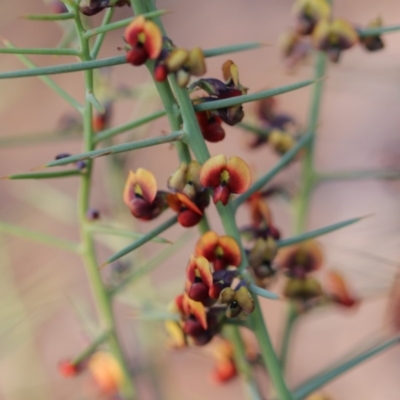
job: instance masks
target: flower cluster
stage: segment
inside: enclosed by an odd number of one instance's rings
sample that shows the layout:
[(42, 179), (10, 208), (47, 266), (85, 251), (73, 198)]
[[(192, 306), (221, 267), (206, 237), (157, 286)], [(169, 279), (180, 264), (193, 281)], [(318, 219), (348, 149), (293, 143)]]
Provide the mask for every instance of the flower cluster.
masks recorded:
[(225, 318), (245, 317), (254, 310), (254, 301), (244, 281), (240, 281), (234, 288), (231, 287), (238, 274), (236, 268), (241, 262), (241, 254), (239, 246), (235, 239), (229, 236), (220, 236), (212, 231), (208, 231), (200, 238), (196, 246), (196, 255), (191, 255), (186, 271), (186, 280), (184, 293), (176, 297), (169, 310), (179, 314), (179, 321), (167, 321), (166, 326), (173, 347), (182, 347), (188, 344), (203, 345), (207, 343), (218, 333)]
[(279, 274), (285, 274), (286, 282), (283, 290), (284, 296), (307, 306), (313, 306), (329, 302), (337, 303), (345, 307), (352, 307), (360, 301), (351, 293), (345, 280), (339, 272), (332, 270), (326, 272), (326, 283), (323, 287), (314, 274), (322, 268), (324, 259), (321, 247), (316, 241), (312, 240), (278, 250), (278, 242), (280, 234), (273, 224), (271, 212), (265, 200), (265, 193), (257, 192), (248, 201), (252, 224), (240, 230), (250, 240), (251, 244), (247, 251), (250, 271), (257, 285), (261, 287), (268, 287)]
[(213, 199), (216, 204), (219, 200), (224, 206), (228, 203), (231, 193), (242, 193), (247, 190), (251, 182), (250, 170), (246, 163), (239, 157), (232, 157), (228, 159), (223, 154), (212, 157), (201, 166), (197, 161), (192, 161), (188, 164), (182, 163), (170, 177), (167, 184), (171, 193), (158, 190), (156, 180), (152, 173), (140, 167), (136, 172), (130, 171), (125, 187), (123, 197), (125, 203), (136, 218), (144, 220), (151, 220), (157, 217), (169, 207), (177, 213), (179, 223), (185, 227), (191, 227), (195, 225), (201, 220), (204, 210), (209, 204), (209, 196), (207, 188), (213, 189)]
[[(196, 104), (235, 97), (246, 94), (248, 89), (239, 83), (239, 75), (237, 66), (233, 61), (229, 60), (222, 65), (223, 81), (213, 78), (201, 79), (193, 83), (190, 87), (192, 91), (200, 89), (205, 92), (208, 96), (195, 99)], [(204, 138), (204, 139), (210, 142), (217, 142), (223, 140), (225, 136), (225, 132), (222, 126), (222, 121), (231, 126), (240, 122), (244, 118), (243, 106), (241, 104), (222, 108), (210, 111), (206, 111), (195, 113)]]
[(251, 134), (251, 139), (248, 143), (249, 148), (256, 148), (264, 144), (268, 144), (277, 154), (282, 155), (291, 149), (295, 144), (300, 132), (300, 128), (293, 117), (278, 110), (277, 101), (275, 97), (270, 97), (257, 102), (257, 106), (256, 110), (257, 114), (257, 118), (260, 123), (262, 129), (265, 130), (266, 134), (262, 135), (258, 133), (254, 134)]
[(154, 22), (147, 20), (142, 16), (137, 16), (126, 29), (124, 38), (127, 44), (131, 46), (127, 53), (127, 62), (136, 66), (143, 65), (148, 59), (155, 60), (154, 71), (154, 77), (156, 81), (162, 82), (167, 79), (168, 74), (173, 73), (176, 77), (179, 86), (184, 87), (188, 84), (191, 76), (202, 76), (206, 71), (205, 60), (203, 52), (199, 47), (189, 50), (177, 47), (167, 38), (163, 38), (160, 28)]
[(92, 16), (97, 14), (104, 10), (106, 8), (113, 7), (118, 6), (116, 7), (121, 7), (126, 5), (130, 6), (130, 0), (118, 0), (115, 4), (111, 5), (109, 0), (90, 0), (86, 1), (83, 1), (81, 5), (79, 7), (80, 12), (85, 15), (88, 16)]
[[(384, 46), (380, 36), (375, 36), (364, 37), (360, 34), (361, 30), (344, 19), (332, 17), (332, 11), (328, 0), (297, 0), (293, 7), (293, 11), (296, 23), (295, 29), (290, 31), (282, 36), (280, 43), (283, 56), (287, 67), (291, 69), (302, 60), (306, 58), (312, 47), (320, 51), (326, 52), (329, 58), (333, 62), (338, 62), (340, 58), (342, 51), (349, 49), (359, 42), (367, 51), (374, 51), (382, 49)], [(367, 27), (380, 27), (382, 24), (381, 18), (377, 18), (370, 23)], [(308, 42), (304, 38), (309, 35), (312, 41)]]

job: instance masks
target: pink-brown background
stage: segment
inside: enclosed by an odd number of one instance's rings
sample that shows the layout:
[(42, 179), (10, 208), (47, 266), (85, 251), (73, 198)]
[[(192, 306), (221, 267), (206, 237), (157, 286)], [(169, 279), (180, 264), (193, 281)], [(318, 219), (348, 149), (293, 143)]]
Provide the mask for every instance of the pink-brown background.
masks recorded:
[[(87, 373), (73, 380), (65, 380), (56, 372), (58, 360), (75, 356), (88, 343), (82, 320), (91, 315), (91, 296), (81, 261), (66, 252), (3, 234), (0, 239), (0, 400), (82, 399), (101, 398), (93, 388)], [(316, 228), (352, 217), (373, 214), (367, 220), (321, 239), (326, 251), (327, 266), (340, 268), (360, 295), (369, 297), (355, 313), (331, 309), (310, 314), (297, 327), (288, 366), (288, 383), (296, 385), (380, 330), (386, 322), (387, 295), (397, 267), (364, 253), (373, 254), (397, 262), (399, 255), (399, 185), (391, 181), (370, 181), (326, 183), (317, 189), (311, 205), (309, 228)], [(321, 170), (398, 167), (400, 154), (400, 85), (399, 33), (385, 36), (386, 49), (373, 55), (358, 47), (345, 53), (339, 65), (329, 65), (316, 150), (316, 163)], [(213, 360), (206, 352), (196, 349), (178, 353), (164, 352), (164, 336), (161, 324), (135, 321), (131, 305), (156, 304), (161, 308), (182, 287), (184, 267), (197, 236), (194, 231), (192, 238), (181, 250), (125, 295), (117, 307), (124, 345), (128, 350), (140, 389), (140, 399), (243, 399), (238, 380), (220, 387), (209, 380)], [(231, 56), (240, 69), (241, 82), (252, 92), (310, 78), (312, 74), (311, 62), (290, 76), (282, 69), (276, 44), (280, 33), (291, 25), (291, 0), (256, 0), (182, 1), (158, 1), (158, 7), (173, 11), (163, 18), (168, 33), (177, 45), (189, 48), (196, 46), (208, 48), (250, 41), (267, 42), (268, 47)], [(2, 181), (0, 193), (0, 219), (4, 221), (73, 240), (79, 241), (74, 205), (78, 184), (75, 178), (50, 182)], [(54, 130), (60, 117), (71, 109), (37, 78), (0, 81), (0, 136), (5, 137), (29, 134), (35, 135)], [(400, 351), (393, 349), (358, 367), (325, 388), (334, 399), (399, 400)], [(48, 47), (56, 45), (62, 33), (55, 23), (24, 21), (18, 17), (26, 13), (45, 13), (48, 9), (40, 0), (0, 2), (0, 35), (21, 47)], [(49, 161), (60, 152), (78, 153), (81, 148), (79, 138), (21, 147), (4, 146), (1, 150), (0, 175), (23, 172)], [(387, 25), (399, 23), (400, 4), (393, 0), (363, 0), (351, 1), (337, 0), (334, 5), (335, 14), (361, 25), (380, 14)], [(212, 154), (241, 155), (259, 174), (271, 167), (278, 159), (266, 146), (252, 151), (246, 150), (244, 134), (237, 129), (227, 129), (227, 140), (209, 146)], [(170, 146), (164, 145), (132, 153), (128, 165), (132, 170), (140, 166), (153, 170), (161, 188), (177, 164), (176, 154)], [(91, 202), (106, 218), (110, 216), (111, 193), (106, 184), (107, 165), (103, 158), (97, 161)], [(280, 96), (280, 108), (294, 115), (304, 127), (307, 119), (311, 89), (307, 88)], [(146, 69), (119, 65), (111, 71), (112, 85), (132, 87), (150, 81)], [(115, 126), (160, 106), (155, 98), (141, 106), (138, 101), (119, 101), (111, 123)], [(280, 335), (285, 307), (283, 302), (262, 301), (267, 323), (276, 343)], [(283, 200), (274, 200), (271, 204), (277, 226), (288, 236), (292, 230), (290, 208)], [(54, 80), (82, 102), (83, 96), (82, 73), (54, 76)], [(123, 44), (120, 31), (108, 34), (100, 58), (120, 54), (117, 47)], [(294, 165), (276, 179), (295, 190), (298, 182), (298, 169)], [(13, 55), (0, 55), (0, 71), (23, 68)], [(220, 65), (226, 58), (218, 57), (207, 60), (208, 76), (220, 77)], [(43, 57), (31, 57), (40, 66), (75, 61), (68, 58)], [(137, 225), (126, 212), (123, 219), (133, 229), (145, 232), (156, 223)], [(165, 119), (152, 124), (149, 134), (156, 135), (169, 130)], [(171, 240), (180, 237), (182, 229), (176, 227), (163, 235)], [(157, 370), (153, 377), (161, 387), (158, 391), (146, 370), (150, 365)], [(141, 254), (148, 255), (164, 246), (151, 244)], [(99, 246), (99, 260), (103, 260), (112, 250)], [(132, 15), (129, 9), (119, 9), (115, 17), (122, 18)], [(148, 294), (149, 280), (157, 287), (157, 296)], [(211, 210), (213, 227), (221, 231), (215, 212)], [(260, 374), (260, 386), (267, 387), (266, 378)], [(133, 139), (131, 132), (121, 136), (121, 140)], [(238, 221), (244, 221), (246, 214), (241, 211)], [(250, 114), (253, 108), (247, 104), (244, 109)]]

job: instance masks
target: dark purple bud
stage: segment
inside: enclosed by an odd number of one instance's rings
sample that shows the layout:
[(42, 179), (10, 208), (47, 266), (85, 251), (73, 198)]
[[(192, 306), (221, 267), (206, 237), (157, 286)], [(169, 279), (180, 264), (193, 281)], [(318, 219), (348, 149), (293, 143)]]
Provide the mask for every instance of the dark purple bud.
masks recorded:
[(96, 220), (100, 218), (100, 214), (99, 210), (95, 209), (89, 209), (86, 214), (86, 218), (91, 221), (94, 220)]
[(79, 161), (75, 163), (77, 169), (82, 170), (86, 168), (86, 166), (87, 166), (85, 161)]
[(68, 153), (61, 153), (55, 156), (55, 160), (58, 160), (69, 157), (72, 155)]
[(189, 290), (188, 295), (191, 299), (195, 301), (202, 302), (208, 299), (209, 295), (208, 294), (209, 288), (202, 282), (196, 282), (191, 285), (191, 286)]

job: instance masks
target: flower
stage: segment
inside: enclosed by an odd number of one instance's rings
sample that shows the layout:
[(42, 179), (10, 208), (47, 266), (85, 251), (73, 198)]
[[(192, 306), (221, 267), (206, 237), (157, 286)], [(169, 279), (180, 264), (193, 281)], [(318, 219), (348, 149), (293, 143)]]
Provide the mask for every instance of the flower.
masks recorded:
[(299, 34), (304, 35), (308, 35), (312, 33), (314, 29), (317, 22), (323, 19), (329, 19), (331, 12), (331, 8), (327, 0), (297, 0), (293, 6), (293, 12), (297, 18), (297, 23), (296, 30)]
[(125, 31), (125, 39), (128, 44), (132, 46), (132, 49), (127, 52), (127, 62), (133, 65), (138, 66), (144, 64), (149, 58), (155, 60), (160, 54), (162, 49), (163, 41), (161, 32), (157, 25), (154, 22), (147, 20), (142, 16), (138, 16), (128, 25)]
[(52, 12), (56, 14), (61, 14), (69, 12), (66, 6), (66, 5), (59, 0), (52, 0), (51, 4), (50, 4)]
[(332, 270), (327, 272), (327, 289), (325, 292), (328, 297), (335, 303), (349, 308), (354, 306), (359, 303), (359, 299), (354, 296), (350, 291), (346, 281), (342, 275), (337, 271)]
[(130, 0), (118, 0), (114, 5), (110, 5), (110, 1), (108, 0), (89, 0), (89, 4), (88, 5), (84, 5), (79, 7), (80, 12), (87, 16), (92, 16), (97, 14), (105, 9), (105, 8), (117, 6), (120, 7), (126, 5), (130, 6)]
[[(239, 79), (238, 69), (235, 63), (231, 60), (228, 60), (223, 64), (222, 69), (223, 75), (225, 82), (214, 78), (201, 79), (190, 85), (190, 89), (193, 90), (199, 88), (205, 91), (209, 96), (196, 100), (199, 102), (207, 102), (221, 99), (225, 99), (239, 96), (247, 93), (247, 88), (246, 88), (240, 84)], [(211, 114), (219, 117), (224, 122), (232, 126), (236, 124), (242, 120), (244, 116), (243, 108), (241, 104), (233, 106), (221, 108), (212, 111)]]
[(215, 204), (219, 201), (224, 205), (228, 203), (230, 194), (235, 193), (239, 194), (244, 192), (249, 188), (251, 181), (251, 174), (248, 165), (239, 157), (235, 156), (228, 159), (222, 154), (210, 158), (202, 165), (200, 173), (200, 181), (202, 185), (213, 189), (213, 200)]
[(226, 318), (245, 317), (254, 311), (255, 305), (254, 301), (247, 287), (243, 285), (242, 281), (235, 290), (229, 287), (221, 291), (219, 299), (219, 303), (227, 305), (226, 312)]
[(314, 240), (310, 240), (282, 249), (278, 254), (277, 263), (281, 269), (282, 269), (291, 277), (300, 279), (305, 278), (308, 274), (318, 270), (321, 268), (323, 261), (323, 254), (320, 245)]
[(303, 278), (299, 278), (291, 277), (287, 280), (284, 290), (284, 295), (288, 298), (305, 301), (312, 299), (321, 295), (322, 293), (322, 289), (320, 284), (318, 280), (311, 276), (307, 276)]
[(112, 104), (111, 102), (107, 102), (104, 108), (104, 112), (103, 113), (95, 112), (92, 119), (92, 123), (93, 129), (95, 133), (99, 132), (109, 127), (112, 113)]
[[(360, 43), (367, 51), (371, 51), (371, 52), (380, 50), (384, 48), (384, 44), (380, 35), (373, 35), (371, 36), (367, 36), (361, 37), (359, 38), (360, 42)], [(367, 28), (378, 28), (383, 26), (383, 22), (381, 18), (377, 17), (369, 23), (368, 22)]]
[(109, 353), (103, 351), (99, 351), (94, 354), (90, 357), (88, 364), (88, 368), (92, 375), (95, 381), (99, 387), (102, 393), (109, 395), (116, 393), (119, 389), (123, 382), (124, 378), (122, 370), (119, 364), (115, 358)]
[(186, 274), (188, 280), (188, 284), (187, 291), (189, 298), (195, 301), (206, 303), (209, 298), (209, 290), (213, 283), (213, 278), (211, 268), (208, 260), (202, 256), (194, 257), (192, 253), (189, 263), (187, 267)]
[(209, 199), (208, 194), (205, 192), (198, 193), (193, 201), (184, 194), (179, 192), (174, 194), (168, 194), (166, 198), (169, 207), (178, 213), (178, 222), (184, 227), (191, 227), (196, 225), (202, 218), (204, 209), (208, 205)]
[(285, 154), (288, 151), (296, 144), (295, 140), (291, 134), (282, 130), (277, 129), (273, 129), (270, 133), (268, 137), (268, 141), (272, 146), (277, 153), (281, 155)]
[(189, 51), (181, 48), (177, 48), (173, 49), (164, 61), (164, 63), (169, 73), (175, 73), (177, 80), (178, 85), (181, 87), (185, 87), (189, 82), (191, 75), (198, 76), (202, 76), (206, 72), (206, 68), (204, 55), (202, 49), (197, 47)]
[(336, 19), (330, 22), (326, 20), (321, 20), (316, 26), (312, 35), (312, 41), (315, 48), (321, 51), (325, 51), (332, 62), (338, 62), (342, 51), (351, 48), (358, 40), (358, 34), (354, 27), (346, 21), (342, 19)]
[(129, 208), (133, 216), (142, 220), (150, 220), (155, 218), (161, 214), (167, 207), (165, 192), (157, 191), (157, 184), (155, 178), (150, 171), (148, 171), (140, 167), (136, 172), (130, 171), (125, 186), (123, 196), (124, 202)]
[(222, 119), (216, 115), (215, 115), (210, 111), (205, 111), (203, 112), (197, 112), (196, 115), (197, 120), (203, 136), (205, 140), (213, 143), (223, 140), (225, 136), (225, 132), (222, 126)]
[(305, 41), (297, 32), (292, 30), (285, 32), (280, 36), (278, 44), (284, 64), (288, 72), (292, 72), (295, 68), (298, 65), (304, 61), (307, 60), (311, 52), (312, 47), (309, 42)]
[(248, 261), (254, 276), (259, 286), (265, 286), (266, 282), (263, 280), (268, 280), (275, 275), (275, 270), (272, 265), (272, 261), (273, 261), (277, 253), (277, 243), (271, 235), (266, 238), (258, 238), (255, 243), (253, 247), (250, 251), (248, 257)]
[(208, 231), (201, 236), (196, 245), (196, 255), (205, 257), (210, 262), (212, 262), (215, 271), (224, 270), (229, 266), (239, 266), (241, 262), (241, 253), (240, 248), (236, 240), (232, 237), (226, 235), (224, 236), (218, 236), (218, 234), (212, 231)]
[(80, 366), (74, 363), (70, 360), (64, 360), (59, 362), (58, 366), (58, 370), (60, 374), (64, 377), (73, 377), (77, 375), (82, 369)]
[(200, 182), (200, 172), (201, 166), (198, 162), (193, 160), (189, 164), (182, 162), (178, 168), (170, 177), (167, 184), (169, 189), (174, 192), (179, 192), (184, 194), (190, 199), (194, 199), (197, 193), (201, 192), (203, 188)]
[(217, 342), (212, 344), (212, 354), (215, 360), (214, 369), (212, 372), (212, 379), (219, 383), (224, 383), (232, 379), (237, 375), (237, 371), (236, 366), (234, 360), (234, 349), (232, 343), (227, 340), (221, 338)]

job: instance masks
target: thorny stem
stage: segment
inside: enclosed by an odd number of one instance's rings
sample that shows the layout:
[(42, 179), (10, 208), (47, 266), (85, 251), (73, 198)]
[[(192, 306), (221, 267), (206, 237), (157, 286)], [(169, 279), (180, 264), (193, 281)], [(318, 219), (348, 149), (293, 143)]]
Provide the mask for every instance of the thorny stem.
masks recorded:
[[(135, 392), (130, 375), (128, 366), (124, 357), (117, 335), (114, 317), (112, 307), (112, 299), (104, 285), (98, 267), (95, 252), (93, 236), (91, 230), (87, 229), (86, 218), (86, 213), (89, 208), (91, 180), (93, 163), (92, 159), (87, 161), (86, 173), (82, 177), (78, 206), (78, 214), (81, 228), (82, 246), (82, 253), (86, 265), (86, 269), (96, 303), (97, 310), (100, 318), (103, 330), (109, 332), (108, 340), (108, 344), (113, 355), (120, 365), (124, 377), (124, 381), (121, 388), (121, 393), (126, 400), (134, 400)], [(88, 69), (85, 73), (85, 80), (86, 92), (84, 109), (83, 113), (84, 143), (84, 147), (85, 151), (90, 151), (94, 149), (93, 138), (94, 133), (92, 126), (92, 105), (87, 96), (93, 93), (93, 71)], [(75, 22), (81, 46), (82, 53), (81, 57), (82, 61), (91, 60), (89, 42), (84, 36), (84, 30), (78, 10), (76, 6), (75, 11)]]
[[(313, 87), (312, 100), (309, 117), (308, 130), (313, 135), (305, 148), (305, 153), (302, 159), (302, 171), (300, 192), (297, 199), (296, 207), (295, 234), (302, 234), (306, 228), (307, 216), (312, 194), (317, 182), (317, 175), (314, 168), (314, 152), (317, 126), (318, 124), (322, 99), (323, 83), (323, 78), (325, 74), (327, 59), (325, 53), (319, 52), (316, 54), (315, 67), (315, 73), (314, 78), (316, 81)], [(290, 344), (291, 332), (296, 318), (293, 313), (293, 308), (290, 304), (285, 325), (283, 329), (283, 340), (280, 357), (283, 370), (286, 365), (287, 359), (287, 352)]]

